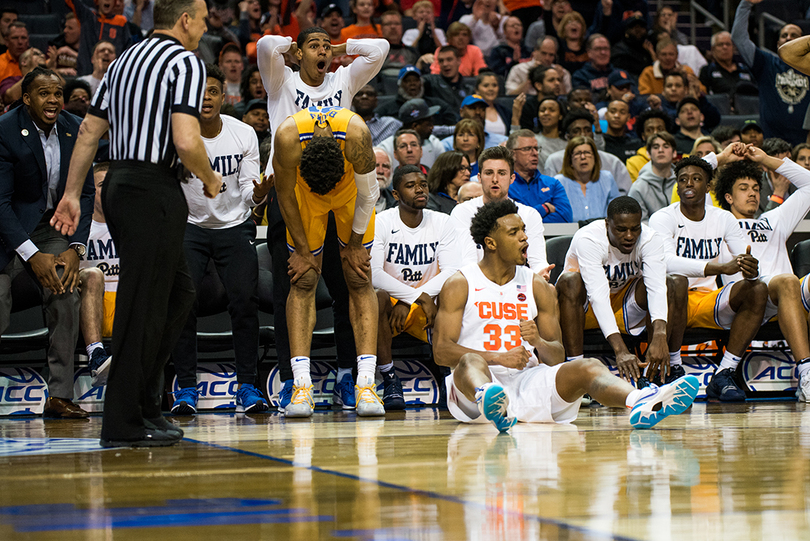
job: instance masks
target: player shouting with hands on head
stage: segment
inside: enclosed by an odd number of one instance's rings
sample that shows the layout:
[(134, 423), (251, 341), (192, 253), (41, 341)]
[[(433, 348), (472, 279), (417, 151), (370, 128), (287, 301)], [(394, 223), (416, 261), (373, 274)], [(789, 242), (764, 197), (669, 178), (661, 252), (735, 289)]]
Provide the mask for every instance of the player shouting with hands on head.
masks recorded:
[(587, 393), (606, 406), (631, 408), (630, 423), (637, 428), (650, 428), (666, 416), (681, 413), (691, 405), (699, 387), (697, 377), (686, 376), (660, 388), (654, 385), (638, 390), (625, 381), (612, 375), (598, 359), (585, 358), (565, 363), (557, 303), (553, 291), (544, 279), (526, 267), (528, 243), (525, 227), (512, 200), (504, 199), (483, 205), (472, 220), (471, 232), (476, 243), (484, 247), (484, 257), (480, 262), (467, 265), (449, 279), (442, 288), (435, 326), (434, 355), (437, 363), (453, 370), (447, 378), (448, 408), (455, 418), (464, 422), (492, 422), (501, 431), (507, 431), (516, 421), (569, 423), (576, 418), (582, 396)]

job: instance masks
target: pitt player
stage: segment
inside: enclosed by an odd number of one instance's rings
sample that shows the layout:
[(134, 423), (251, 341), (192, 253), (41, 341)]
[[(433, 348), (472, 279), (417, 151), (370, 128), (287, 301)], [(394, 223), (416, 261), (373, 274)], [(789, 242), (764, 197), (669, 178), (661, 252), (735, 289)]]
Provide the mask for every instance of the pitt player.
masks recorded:
[[(731, 213), (713, 206), (706, 206), (705, 198), (713, 173), (711, 165), (699, 157), (690, 157), (680, 161), (676, 167), (677, 189), (680, 201), (658, 211), (650, 217), (650, 226), (664, 238), (668, 273), (689, 277), (687, 326), (730, 330), (729, 340), (720, 366), (707, 386), (707, 396), (722, 401), (745, 401), (745, 394), (732, 376), (742, 356), (761, 326), (767, 298), (767, 286), (758, 279), (758, 260), (751, 255), (751, 244), (742, 231)], [(745, 144), (733, 143), (715, 158), (720, 165), (740, 159), (745, 152)], [(718, 288), (714, 277), (718, 275), (733, 275), (742, 271), (743, 280)], [(725, 243), (733, 257), (729, 262), (721, 263), (722, 249)]]
[(362, 119), (347, 109), (336, 107), (311, 107), (285, 120), (276, 132), (274, 162), (276, 188), (280, 207), (287, 229), (287, 242), (291, 253), (288, 264), (291, 286), (286, 308), (294, 379), (292, 401), (285, 409), (286, 416), (311, 416), (313, 407), (311, 378), (309, 373), (311, 337), (315, 324), (315, 292), (321, 270), (322, 255), (329, 211), (334, 213), (341, 256), (342, 268), (350, 296), (350, 314), (358, 355), (358, 376), (355, 394), (358, 415), (384, 415), (384, 407), (374, 389), (376, 365), (377, 301), (371, 281), (369, 250), (374, 240), (374, 206), (379, 196), (375, 161), (370, 133)]
[(619, 331), (637, 336), (645, 327), (648, 313), (652, 326), (646, 358), (649, 363), (647, 377), (653, 380), (659, 371), (664, 376), (670, 375), (670, 358), (675, 366), (668, 382), (685, 375), (680, 363), (680, 340), (668, 343), (668, 327), (685, 320), (686, 294), (686, 279), (667, 278), (662, 239), (642, 221), (642, 208), (634, 198), (622, 195), (609, 203), (605, 221), (596, 221), (578, 230), (574, 236), (566, 256), (565, 271), (559, 278), (556, 285), (560, 306), (561, 320), (566, 322), (563, 331), (563, 341), (569, 361), (583, 357), (584, 330), (600, 328), (613, 349), (620, 377), (638, 380), (643, 374), (638, 357), (628, 351)]
[[(810, 344), (806, 309), (810, 291), (806, 275), (801, 281), (794, 275), (786, 245), (786, 241), (798, 224), (810, 210), (810, 172), (788, 158), (778, 159), (770, 156), (757, 147), (749, 146), (746, 154), (747, 160), (726, 165), (718, 171), (714, 192), (722, 208), (730, 211), (737, 219), (740, 228), (750, 241), (752, 254), (760, 261), (760, 278), (768, 287), (768, 296), (763, 323), (776, 315), (781, 329), (797, 362), (799, 383), (797, 390), (798, 400), (806, 402), (810, 401)], [(786, 177), (798, 189), (781, 205), (755, 218), (759, 207), (762, 176), (761, 165)], [(711, 164), (715, 161), (711, 154), (703, 158)], [(739, 280), (740, 276), (731, 276), (728, 281)]]
[(686, 376), (661, 387), (653, 385), (641, 390), (634, 389), (628, 382), (616, 377), (597, 359), (580, 359), (564, 363), (558, 310), (553, 291), (543, 278), (526, 268), (528, 243), (524, 224), (513, 201), (503, 199), (483, 206), (472, 219), (471, 230), (475, 242), (484, 247), (484, 257), (480, 262), (467, 265), (449, 279), (442, 288), (435, 328), (434, 355), (437, 363), (453, 370), (446, 380), (448, 409), (455, 418), (464, 422), (492, 422), (501, 431), (507, 431), (516, 421), (569, 423), (576, 419), (582, 395), (588, 393), (604, 405), (631, 408), (630, 423), (637, 428), (650, 428), (668, 415), (681, 413), (692, 403), (699, 387), (697, 377)]
[[(339, 45), (332, 45), (328, 33), (323, 28), (310, 27), (299, 34), (295, 43), (290, 37), (271, 35), (264, 36), (257, 42), (257, 58), (262, 81), (268, 96), (268, 108), (271, 130), (277, 129), (286, 118), (301, 110), (311, 107), (350, 107), (355, 93), (377, 75), (386, 59), (390, 46), (385, 39), (350, 39)], [(335, 73), (328, 73), (333, 57), (345, 55), (357, 55), (351, 65), (340, 67)], [(284, 53), (290, 53), (300, 64), (300, 71), (295, 72), (285, 64)], [(273, 162), (271, 158), (268, 162), (268, 174), (272, 172)]]
[(450, 273), (439, 271), (448, 267), (450, 251), (438, 247), (448, 245), (455, 236), (453, 231), (445, 226), (450, 217), (443, 213), (425, 209), (429, 199), (429, 190), (426, 177), (417, 165), (400, 165), (394, 174), (392, 184), (394, 197), (399, 205), (377, 215), (376, 220), (374, 245), (371, 252), (372, 282), (377, 291), (379, 314), (377, 349), (378, 362), (385, 386), (383, 400), (386, 410), (403, 409), (405, 404), (400, 381), (394, 370), (391, 349), (392, 338), (403, 331), (427, 343), (437, 311), (434, 300)]

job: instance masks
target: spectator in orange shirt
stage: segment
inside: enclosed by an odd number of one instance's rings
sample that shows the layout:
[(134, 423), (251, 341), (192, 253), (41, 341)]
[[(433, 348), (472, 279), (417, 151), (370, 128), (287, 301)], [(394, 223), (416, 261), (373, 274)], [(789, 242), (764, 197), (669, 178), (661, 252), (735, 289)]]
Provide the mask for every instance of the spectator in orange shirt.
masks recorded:
[[(484, 59), (481, 49), (474, 45), (470, 45), (471, 33), (469, 27), (459, 22), (454, 22), (449, 27), (447, 31), (447, 43), (461, 53), (459, 72), (463, 77), (476, 76), (480, 70), (488, 67)], [(431, 70), (431, 74), (439, 74), (441, 70), (438, 61), (438, 54), (439, 50), (438, 48), (432, 59)], [(427, 62), (430, 55), (425, 55), (419, 61)]]
[(375, 9), (373, 0), (351, 0), (350, 5), (352, 11), (355, 15), (356, 21), (355, 23), (341, 30), (340, 43), (344, 43), (347, 39), (372, 38), (377, 38), (382, 36), (381, 28), (377, 25), (373, 23), (371, 19)]
[(15, 21), (10, 24), (4, 36), (8, 49), (4, 54), (0, 55), (0, 81), (9, 77), (22, 75), (19, 60), (20, 55), (29, 48), (29, 43), (28, 32), (25, 24), (19, 21)]

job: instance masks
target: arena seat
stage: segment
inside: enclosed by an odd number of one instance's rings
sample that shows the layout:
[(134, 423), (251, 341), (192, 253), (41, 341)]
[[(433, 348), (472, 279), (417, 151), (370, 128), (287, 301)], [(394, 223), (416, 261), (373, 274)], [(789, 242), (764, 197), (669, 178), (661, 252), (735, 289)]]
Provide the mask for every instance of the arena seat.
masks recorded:
[(734, 99), (735, 105), (735, 109), (738, 115), (759, 115), (759, 96), (746, 95), (737, 93)]
[(29, 33), (29, 43), (30, 47), (33, 47), (38, 49), (44, 53), (47, 53), (48, 48), (51, 41), (58, 37), (59, 33), (49, 34), (39, 34)]
[(740, 129), (744, 124), (748, 120), (752, 120), (759, 121), (759, 114), (754, 114), (752, 115), (722, 115), (720, 124), (724, 126), (731, 126)]
[(810, 239), (798, 242), (793, 248), (790, 255), (791, 264), (795, 275), (801, 278), (809, 273), (810, 273)]
[(724, 93), (719, 94), (707, 94), (706, 98), (709, 103), (713, 105), (719, 110), (721, 115), (729, 115), (732, 113), (731, 108), (731, 100), (729, 95)]
[(546, 244), (547, 260), (549, 264), (553, 264), (556, 266), (551, 270), (550, 283), (555, 284), (564, 267), (565, 261), (565, 257), (569, 248), (573, 236), (569, 235), (565, 235), (547, 239)]
[(18, 20), (25, 23), (30, 34), (58, 34), (62, 31), (61, 24), (62, 16), (56, 13), (48, 14), (20, 14)]

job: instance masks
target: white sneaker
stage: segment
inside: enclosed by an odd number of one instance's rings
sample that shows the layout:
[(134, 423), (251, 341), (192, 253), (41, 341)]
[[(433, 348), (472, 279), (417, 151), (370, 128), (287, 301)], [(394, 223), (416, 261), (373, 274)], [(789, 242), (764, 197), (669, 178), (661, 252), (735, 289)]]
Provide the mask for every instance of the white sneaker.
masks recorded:
[(293, 385), (293, 390), (291, 402), (286, 407), (284, 411), (286, 417), (291, 418), (309, 417), (313, 414), (314, 404), (312, 390), (312, 385), (304, 386), (299, 386)]
[(355, 391), (356, 411), (358, 416), (380, 416), (385, 415), (385, 409), (382, 401), (377, 394), (373, 382), (371, 386), (361, 387), (358, 385), (355, 386)]
[(799, 379), (796, 392), (796, 396), (799, 402), (810, 402), (810, 373), (805, 377), (799, 376)]

